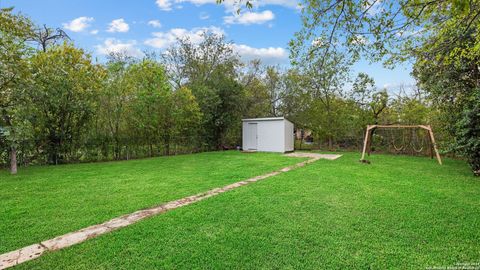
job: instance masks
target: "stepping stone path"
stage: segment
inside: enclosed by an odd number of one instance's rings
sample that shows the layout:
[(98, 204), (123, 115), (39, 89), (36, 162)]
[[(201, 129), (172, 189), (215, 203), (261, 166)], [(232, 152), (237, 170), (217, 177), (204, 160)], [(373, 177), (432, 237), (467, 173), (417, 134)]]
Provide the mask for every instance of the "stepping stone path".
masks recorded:
[(268, 178), (306, 165), (306, 164), (314, 162), (320, 159), (328, 159), (333, 160), (338, 158), (342, 155), (319, 154), (298, 152), (286, 154), (286, 156), (293, 157), (305, 157), (310, 159), (291, 166), (286, 167), (279, 170), (238, 182), (219, 188), (212, 189), (206, 192), (169, 202), (147, 209), (138, 211), (115, 218), (103, 223), (95, 225), (73, 232), (62, 235), (39, 243), (24, 247), (14, 251), (6, 253), (0, 255), (0, 270), (15, 266), (24, 262), (38, 258), (48, 251), (55, 251), (75, 245), (109, 232), (128, 226), (146, 218), (161, 214), (174, 209), (191, 204), (236, 188)]

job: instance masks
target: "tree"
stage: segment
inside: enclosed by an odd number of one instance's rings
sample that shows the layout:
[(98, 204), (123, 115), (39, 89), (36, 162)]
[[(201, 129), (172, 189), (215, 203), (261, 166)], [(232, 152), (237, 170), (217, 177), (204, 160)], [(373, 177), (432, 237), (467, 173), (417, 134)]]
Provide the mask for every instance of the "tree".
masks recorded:
[(205, 83), (215, 71), (222, 68), (226, 68), (229, 72), (233, 72), (240, 64), (239, 58), (233, 51), (230, 43), (226, 42), (225, 37), (205, 30), (201, 35), (201, 42), (192, 41), (187, 37), (177, 39), (177, 43), (170, 47), (162, 55), (162, 60), (167, 70), (169, 78), (171, 79), (175, 88), (179, 88), (186, 84), (194, 84)]
[(387, 107), (388, 99), (388, 94), (386, 89), (378, 90), (375, 85), (375, 81), (368, 74), (364, 73), (359, 73), (353, 85), (352, 90), (352, 96), (355, 101), (360, 108), (367, 114), (366, 117), (362, 117), (363, 127), (367, 124), (379, 124), (380, 116), (384, 111)]
[[(120, 159), (122, 146), (122, 139), (128, 136), (128, 121), (131, 120), (129, 116), (129, 109), (131, 98), (134, 93), (130, 84), (128, 83), (127, 78), (129, 67), (134, 63), (134, 59), (122, 53), (111, 54), (106, 65), (107, 76), (100, 93), (96, 113), (97, 117), (97, 130), (100, 131), (93, 135), (97, 144), (99, 139), (104, 138), (106, 144), (112, 140), (114, 144), (114, 159)], [(104, 154), (108, 157), (108, 152)]]
[(94, 107), (100, 86), (105, 74), (102, 66), (92, 64), (90, 56), (85, 54), (83, 50), (75, 48), (72, 44), (64, 43), (63, 45), (51, 47), (45, 52), (40, 52), (33, 56), (31, 60), (33, 77), (33, 88), (31, 96), (37, 117), (31, 121), (36, 130), (36, 138), (43, 140), (46, 144), (47, 159), (49, 163), (54, 164), (67, 161), (76, 155), (75, 151), (82, 143), (94, 112)]
[(202, 123), (202, 138), (207, 147), (218, 149), (224, 144), (237, 143), (241, 126), (240, 121), (243, 110), (245, 93), (241, 84), (237, 81), (238, 75), (237, 70), (240, 66), (239, 57), (233, 52), (231, 44), (225, 41), (225, 37), (209, 32), (204, 32), (200, 42), (194, 42), (187, 38), (179, 39), (177, 44), (168, 49), (163, 55), (163, 62), (168, 69), (168, 73), (171, 77), (174, 85), (177, 89), (184, 86), (191, 90), (199, 105), (203, 116)]
[(282, 111), (283, 101), (286, 92), (285, 77), (286, 77), (285, 73), (275, 66), (261, 66), (260, 60), (255, 60), (246, 66), (247, 72), (242, 78), (242, 84), (245, 90), (246, 110), (246, 117), (255, 117), (278, 116), (284, 115)]
[[(399, 1), (393, 0), (329, 0), (325, 1), (315, 0), (305, 0), (302, 5), (302, 29), (295, 34), (295, 38), (290, 44), (294, 58), (300, 55), (309, 53), (312, 42), (320, 42), (327, 48), (325, 56), (330, 49), (346, 48), (352, 57), (357, 60), (361, 55), (375, 61), (384, 60), (390, 65), (399, 60), (401, 61), (413, 57), (412, 53), (420, 51), (426, 37), (433, 33), (437, 33), (449, 25), (453, 25), (468, 29), (479, 19), (480, 5), (479, 1), (457, 0), (403, 0)], [(435, 40), (436, 45), (442, 43)]]
[(69, 37), (63, 30), (59, 28), (55, 29), (50, 28), (45, 25), (38, 27), (33, 31), (32, 41), (36, 42), (39, 46), (42, 51), (46, 52), (49, 47), (57, 45), (58, 40), (59, 41), (69, 41), (70, 39)]
[(323, 134), (327, 140), (329, 149), (333, 149), (333, 143), (337, 132), (341, 125), (340, 119), (338, 116), (339, 111), (338, 109), (343, 87), (348, 77), (349, 69), (344, 55), (339, 53), (330, 53), (328, 59), (322, 58), (313, 58), (301, 64), (303, 67), (303, 80), (304, 86), (307, 90), (310, 96), (310, 108), (309, 112), (313, 130), (318, 134)]
[(173, 92), (173, 105), (171, 109), (172, 111), (172, 121), (173, 125), (172, 130), (172, 136), (177, 144), (184, 146), (191, 145), (195, 146), (195, 142), (199, 140), (198, 136), (200, 128), (200, 122), (202, 118), (202, 113), (194, 95), (187, 87), (183, 87)]
[(264, 81), (266, 85), (269, 96), (270, 110), (270, 116), (280, 116), (280, 112), (278, 110), (280, 106), (282, 98), (283, 88), (283, 77), (281, 73), (275, 67), (271, 66), (267, 67)]
[(478, 157), (478, 146), (475, 142), (480, 140), (479, 134), (470, 123), (479, 123), (476, 112), (479, 103), (480, 83), (480, 59), (479, 40), (480, 21), (475, 21), (468, 25), (448, 24), (445, 28), (431, 36), (424, 44), (421, 52), (417, 53), (413, 73), (419, 82), (419, 87), (427, 91), (432, 104), (440, 111), (446, 132), (456, 139), (450, 143), (450, 149), (466, 157), (476, 175), (480, 164)]
[(131, 129), (136, 131), (136, 134), (140, 135), (144, 141), (148, 146), (149, 154), (151, 156), (155, 155), (154, 146), (159, 146), (159, 142), (157, 138), (161, 138), (161, 145), (166, 155), (170, 154), (170, 147), (173, 123), (172, 122), (172, 89), (167, 78), (163, 65), (149, 58), (145, 58), (137, 63), (132, 64), (129, 68), (127, 76), (127, 81), (128, 85), (133, 91), (131, 106), (131, 110), (133, 114), (133, 121), (130, 126)]
[(480, 96), (477, 91), (476, 100), (469, 104), (468, 108), (462, 112), (462, 116), (460, 120), (456, 126), (456, 130), (458, 134), (459, 139), (456, 144), (456, 149), (461, 153), (468, 158), (469, 163), (475, 176), (480, 176)]
[(271, 107), (270, 101), (270, 97), (266, 86), (264, 82), (264, 76), (265, 70), (260, 61), (261, 60), (254, 60), (246, 65), (246, 70), (241, 76), (241, 84), (245, 91), (245, 112), (243, 113), (243, 117), (248, 118), (252, 118), (265, 117), (269, 115)]
[(25, 119), (25, 109), (28, 102), (27, 93), (27, 85), (30, 78), (30, 73), (28, 59), (31, 52), (25, 41), (31, 37), (33, 27), (31, 21), (22, 15), (12, 13), (12, 8), (8, 9), (0, 9), (0, 111), (1, 115), (0, 124), (0, 138), (6, 141), (10, 154), (10, 170), (12, 174), (17, 174), (17, 150), (18, 144), (30, 134), (29, 124)]
[(300, 73), (299, 69), (290, 69), (284, 75), (283, 82), (284, 86), (282, 102), (279, 109), (281, 112), (281, 114), (293, 121), (300, 128), (306, 128), (305, 115), (306, 117), (308, 106), (308, 102), (310, 99), (309, 93), (309, 89), (305, 87), (304, 80), (304, 75)]

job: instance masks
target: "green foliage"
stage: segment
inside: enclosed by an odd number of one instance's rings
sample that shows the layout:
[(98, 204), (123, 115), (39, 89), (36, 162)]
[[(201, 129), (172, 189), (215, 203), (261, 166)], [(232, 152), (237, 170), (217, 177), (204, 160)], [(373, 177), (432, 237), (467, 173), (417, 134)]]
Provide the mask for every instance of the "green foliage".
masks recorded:
[[(371, 124), (380, 124), (381, 119), (381, 115), (387, 107), (389, 97), (386, 89), (380, 90), (376, 88), (374, 80), (368, 74), (364, 73), (359, 73), (353, 85), (352, 92), (351, 94), (353, 99), (359, 106), (363, 113), (361, 114), (360, 119), (364, 126)], [(381, 124), (387, 124), (386, 122)]]
[(0, 108), (9, 107), (17, 91), (21, 90), (16, 88), (17, 85), (28, 78), (29, 73), (28, 68), (28, 61), (25, 59), (31, 51), (26, 43), (27, 39), (32, 35), (32, 25), (29, 19), (21, 15), (12, 14), (12, 9), (0, 9), (0, 95)]
[(480, 89), (476, 89), (476, 94), (473, 98), (469, 104), (467, 109), (462, 112), (462, 117), (456, 125), (456, 133), (458, 139), (456, 143), (457, 150), (467, 157), (473, 171), (476, 176), (480, 176)]
[(171, 129), (171, 118), (172, 96), (171, 87), (168, 82), (163, 66), (157, 62), (148, 59), (144, 59), (130, 66), (128, 73), (128, 83), (135, 94), (134, 98), (131, 104), (132, 113), (134, 114), (134, 122), (132, 122), (130, 128), (143, 139), (149, 146), (150, 156), (154, 156), (153, 149), (153, 144), (157, 143), (161, 140), (165, 148), (166, 154), (168, 154), (169, 148)]
[[(327, 48), (327, 50), (337, 50), (341, 48), (348, 52), (353, 62), (363, 57), (376, 61), (383, 60), (386, 65), (392, 66), (397, 61), (403, 61), (412, 57), (412, 53), (420, 50), (429, 35), (443, 32), (445, 28), (456, 27), (461, 31), (468, 29), (477, 22), (480, 6), (480, 1), (456, 0), (440, 0), (436, 1), (416, 0), (385, 0), (381, 1), (361, 0), (346, 0), (342, 1), (332, 0), (325, 1), (315, 0), (305, 0), (302, 4), (302, 29), (295, 34), (295, 38), (290, 43), (292, 57), (295, 61), (310, 54), (315, 53), (318, 47)], [(442, 50), (449, 45), (438, 39), (432, 42), (444, 52), (449, 50)], [(472, 51), (466, 50), (467, 55)]]
[(341, 136), (339, 130), (344, 131), (342, 124), (344, 123), (343, 112), (343, 88), (348, 78), (349, 68), (344, 54), (333, 52), (328, 54), (327, 58), (323, 58), (320, 54), (310, 55), (310, 59), (306, 60), (299, 64), (302, 69), (302, 80), (301, 85), (304, 87), (309, 99), (306, 111), (309, 120), (307, 126), (312, 129), (313, 133), (318, 135), (322, 139), (328, 140), (328, 148), (332, 150), (335, 139)]
[(420, 123), (429, 123), (429, 117), (431, 113), (431, 109), (427, 107), (425, 103), (415, 97), (404, 96), (400, 96), (395, 99), (391, 102), (389, 118), (390, 123), (399, 123), (409, 125), (414, 125)]
[(46, 156), (49, 163), (56, 164), (72, 159), (76, 155), (75, 151), (81, 146), (85, 139), (85, 135), (94, 114), (95, 101), (104, 76), (103, 67), (92, 64), (90, 56), (69, 44), (65, 43), (64, 45), (52, 47), (45, 52), (40, 52), (33, 56), (31, 60), (33, 79), (33, 85), (31, 95), (36, 117), (31, 120), (35, 130), (35, 138), (45, 143)]
[(245, 116), (247, 118), (253, 118), (269, 116), (271, 111), (272, 105), (270, 101), (270, 96), (266, 85), (264, 81), (262, 76), (257, 73), (264, 72), (260, 69), (258, 61), (257, 63), (252, 63), (252, 67), (249, 68), (249, 73), (244, 75), (242, 83), (244, 87), (245, 91), (245, 105), (246, 109)]
[(191, 90), (185, 87), (183, 87), (173, 92), (173, 104), (172, 108), (173, 114), (174, 131), (172, 137), (176, 138), (179, 144), (188, 144), (190, 139), (195, 138), (198, 140), (198, 132), (200, 128), (200, 122), (203, 116), (200, 109), (195, 97), (191, 91)]
[(416, 61), (413, 73), (419, 82), (420, 87), (427, 91), (432, 103), (440, 113), (440, 117), (445, 122), (440, 127), (447, 136), (454, 138), (448, 145), (451, 151), (464, 155), (469, 161), (474, 171), (478, 170), (479, 162), (477, 157), (478, 149), (476, 142), (480, 140), (479, 134), (475, 131), (474, 126), (477, 121), (475, 111), (479, 103), (478, 97), (480, 82), (480, 55), (477, 50), (478, 44), (478, 33), (480, 26), (479, 20), (472, 20), (470, 24), (464, 25), (461, 20), (451, 22), (438, 32), (434, 34), (426, 41), (421, 49), (416, 55)]
[(218, 149), (223, 145), (233, 145), (238, 144), (241, 124), (240, 120), (244, 110), (244, 99), (245, 95), (243, 87), (236, 79), (238, 75), (237, 70), (240, 66), (240, 61), (238, 57), (233, 51), (230, 43), (225, 42), (225, 37), (207, 32), (202, 35), (203, 39), (198, 45), (188, 39), (179, 39), (177, 44), (168, 49), (163, 55), (163, 61), (169, 69), (169, 74), (177, 88), (185, 86), (191, 90), (199, 105), (202, 115), (202, 123), (201, 136), (205, 145), (211, 149)]
[(111, 55), (107, 65), (108, 77), (104, 84), (97, 107), (96, 127), (94, 132), (89, 133), (90, 150), (86, 159), (120, 159), (134, 157), (165, 155), (172, 155), (172, 148), (178, 153), (192, 151), (198, 147), (200, 143), (199, 133), (202, 115), (195, 97), (189, 89), (185, 87), (173, 90), (165, 71), (165, 67), (150, 56), (140, 60), (130, 58), (121, 54)]
[(29, 115), (28, 104), (29, 106), (28, 93), (28, 86), (30, 82), (30, 74), (28, 58), (31, 53), (30, 47), (26, 44), (26, 40), (32, 35), (33, 29), (31, 21), (22, 15), (12, 13), (12, 9), (0, 9), (0, 144), (4, 144), (10, 152), (11, 164), (11, 169), (12, 173), (16, 173), (16, 149), (32, 135), (31, 127), (26, 119)]
[[(130, 103), (133, 93), (131, 88), (127, 81), (127, 73), (129, 65), (133, 63), (134, 59), (121, 54), (115, 54), (110, 56), (106, 66), (107, 76), (100, 90), (96, 106), (96, 113), (95, 130), (90, 135), (89, 141), (101, 145), (102, 151), (102, 156), (109, 157), (108, 146), (113, 141), (114, 146), (113, 155), (115, 159), (120, 159), (122, 150), (126, 140), (134, 134), (131, 130), (129, 124), (132, 120), (131, 118), (132, 114), (130, 110)], [(92, 153), (88, 153), (89, 157), (93, 157), (100, 158), (94, 149)]]

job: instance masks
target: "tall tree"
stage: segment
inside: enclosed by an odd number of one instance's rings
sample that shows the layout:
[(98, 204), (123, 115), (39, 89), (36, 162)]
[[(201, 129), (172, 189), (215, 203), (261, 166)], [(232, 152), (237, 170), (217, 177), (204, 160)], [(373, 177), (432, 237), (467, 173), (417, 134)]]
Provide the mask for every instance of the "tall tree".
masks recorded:
[(330, 53), (328, 59), (323, 58), (313, 59), (300, 64), (303, 66), (303, 82), (311, 98), (310, 104), (310, 112), (312, 125), (315, 132), (324, 134), (328, 142), (329, 149), (332, 149), (337, 130), (341, 127), (341, 123), (337, 122), (341, 119), (338, 118), (339, 100), (343, 94), (343, 87), (348, 78), (349, 69), (344, 55), (340, 53)]
[(233, 143), (229, 138), (229, 134), (240, 134), (240, 120), (243, 110), (245, 93), (243, 87), (237, 80), (240, 63), (239, 57), (233, 51), (231, 44), (225, 41), (224, 36), (209, 32), (204, 32), (200, 42), (195, 42), (187, 38), (179, 39), (177, 44), (168, 49), (163, 55), (163, 61), (168, 69), (175, 87), (187, 86), (191, 90), (199, 105), (203, 116), (202, 123), (203, 129), (202, 138), (209, 148), (219, 148), (226, 143)]
[(266, 85), (269, 96), (270, 110), (270, 116), (280, 116), (279, 108), (282, 100), (282, 94), (284, 93), (283, 84), (283, 75), (279, 72), (277, 68), (271, 66), (267, 67), (264, 81)]
[(260, 60), (253, 60), (246, 65), (245, 70), (241, 75), (241, 83), (245, 91), (245, 111), (242, 115), (246, 118), (250, 118), (265, 117), (270, 115), (270, 97), (266, 86), (264, 81), (264, 77), (265, 69), (261, 64)]
[(137, 63), (132, 64), (129, 68), (127, 82), (134, 92), (132, 104), (132, 112), (134, 115), (134, 121), (130, 127), (137, 132), (137, 134), (142, 136), (145, 144), (148, 145), (149, 156), (155, 155), (155, 146), (161, 146), (167, 156), (170, 152), (170, 148), (172, 129), (172, 89), (167, 78), (163, 65), (149, 58), (145, 58)]
[[(396, 61), (413, 57), (412, 53), (419, 52), (427, 37), (434, 33), (441, 32), (444, 28), (452, 25), (461, 27), (469, 30), (479, 18), (480, 10), (480, 2), (467, 0), (369, 0), (305, 0), (302, 4), (302, 29), (296, 33), (295, 38), (290, 44), (294, 58), (303, 54), (308, 54), (312, 43), (321, 42), (327, 49), (324, 53), (325, 57), (329, 51), (341, 47), (347, 48), (351, 57), (357, 59), (361, 56), (377, 61), (384, 59), (386, 64), (392, 64)], [(442, 41), (432, 41), (440, 45)]]
[[(129, 67), (134, 63), (134, 59), (122, 53), (117, 53), (109, 56), (109, 60), (106, 64), (107, 76), (98, 99), (97, 116), (97, 129), (98, 131), (95, 135), (97, 144), (100, 138), (104, 138), (105, 144), (112, 140), (114, 144), (114, 159), (120, 159), (123, 138), (127, 137), (128, 131), (129, 111), (130, 102), (134, 93), (132, 85), (128, 83), (127, 78)], [(108, 156), (109, 153), (104, 154)]]
[(1, 115), (0, 124), (0, 139), (4, 139), (9, 149), (10, 163), (10, 170), (12, 174), (17, 174), (17, 148), (22, 139), (24, 139), (29, 132), (28, 123), (24, 118), (25, 108), (27, 104), (27, 91), (30, 78), (30, 73), (28, 59), (32, 51), (25, 42), (32, 36), (33, 30), (33, 26), (30, 20), (21, 14), (13, 14), (11, 8), (7, 9), (0, 9), (0, 110)]
[(188, 147), (188, 146), (193, 147), (199, 146), (194, 143), (198, 141), (202, 138), (199, 138), (200, 133), (199, 133), (202, 116), (200, 108), (191, 90), (185, 87), (175, 90), (172, 97), (173, 101), (172, 108), (172, 119), (171, 121), (173, 124), (171, 136), (177, 145)]
[(31, 58), (34, 90), (31, 94), (37, 117), (32, 121), (37, 131), (36, 138), (43, 138), (46, 143), (47, 158), (49, 163), (56, 164), (67, 161), (76, 155), (75, 151), (82, 143), (94, 111), (94, 103), (97, 97), (100, 84), (104, 77), (103, 67), (93, 64), (89, 55), (69, 44), (52, 47), (45, 52), (40, 52)]

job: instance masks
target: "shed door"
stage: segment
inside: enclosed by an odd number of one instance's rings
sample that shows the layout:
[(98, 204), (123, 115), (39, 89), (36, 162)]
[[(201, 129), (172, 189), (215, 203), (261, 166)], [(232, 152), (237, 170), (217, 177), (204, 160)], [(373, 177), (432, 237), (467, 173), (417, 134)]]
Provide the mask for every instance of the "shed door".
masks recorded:
[(248, 123), (248, 132), (247, 134), (248, 150), (257, 150), (258, 143), (257, 128), (257, 123)]

